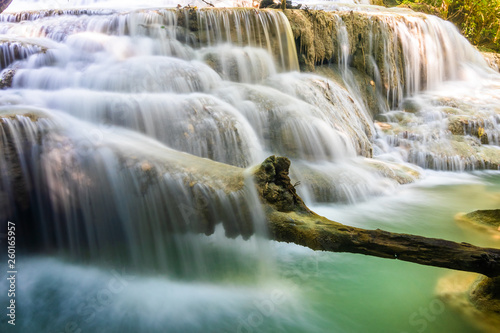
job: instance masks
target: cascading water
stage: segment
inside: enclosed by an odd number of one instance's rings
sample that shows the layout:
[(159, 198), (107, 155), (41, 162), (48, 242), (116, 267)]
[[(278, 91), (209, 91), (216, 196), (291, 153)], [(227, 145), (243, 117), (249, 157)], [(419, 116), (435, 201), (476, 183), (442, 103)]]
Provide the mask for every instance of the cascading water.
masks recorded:
[[(331, 65), (340, 75), (344, 84), (353, 96), (365, 96), (366, 107), (371, 109), (380, 126), (376, 126), (379, 138), (374, 146), (375, 155), (380, 159), (398, 160), (402, 159), (425, 168), (458, 171), (480, 169), (497, 169), (498, 100), (495, 96), (499, 83), (498, 73), (488, 67), (485, 60), (478, 51), (473, 48), (451, 23), (442, 21), (437, 18), (404, 10), (381, 11), (377, 7), (368, 11), (358, 12), (334, 12), (329, 17), (336, 23), (332, 29), (334, 48), (330, 58)], [(352, 71), (360, 71), (368, 75), (372, 89), (366, 89), (367, 81), (357, 79)], [(386, 153), (395, 152), (387, 146), (396, 147), (397, 157)]]
[[(176, 8), (177, 2), (119, 3), (115, 1), (46, 2), (18, 0), (0, 15), (2, 80), (8, 88), (0, 92), (0, 220), (23, 221), (19, 243), (43, 253), (43, 257), (24, 256), (20, 258), (18, 322), (23, 331), (154, 332), (305, 332), (408, 331), (408, 318), (419, 305), (427, 306), (438, 270), (374, 261), (368, 258), (316, 253), (295, 246), (267, 242), (264, 216), (247, 167), (260, 163), (269, 155), (278, 154), (292, 158), (292, 178), (301, 182), (297, 192), (322, 213), (347, 224), (409, 232), (494, 246), (479, 236), (465, 236), (451, 226), (432, 229), (433, 223), (473, 205), (494, 206), (497, 199), (479, 190), (485, 183), (495, 188), (488, 176), (446, 174), (453, 188), (429, 193), (439, 175), (419, 167), (457, 171), (498, 166), (490, 152), (498, 149), (499, 76), (487, 70), (481, 56), (448, 24), (435, 18), (382, 11), (361, 1), (324, 8), (350, 8), (332, 13), (334, 53), (326, 66), (330, 77), (300, 72), (293, 27), (282, 11), (241, 9), (214, 9)], [(429, 331), (471, 332), (471, 327), (448, 310)], [(409, 290), (410, 303), (394, 293), (383, 307), (376, 300), (387, 296), (395, 285)], [(443, 210), (435, 203), (454, 192), (454, 203)], [(367, 80), (376, 102), (368, 102), (360, 75)], [(447, 151), (457, 142), (475, 153)], [(475, 200), (464, 201), (459, 192), (478, 191)], [(469, 89), (470, 81), (480, 79), (483, 91)], [(372, 287), (387, 293), (366, 299)], [(422, 172), (427, 180), (404, 187), (399, 185), (414, 182)], [(426, 223), (413, 224), (416, 215), (427, 216)], [(416, 288), (409, 282), (416, 273), (420, 279)], [(385, 313), (393, 311), (404, 320), (398, 321)], [(469, 90), (466, 99), (457, 97)], [(369, 271), (370, 279), (359, 278)], [(392, 273), (386, 277), (380, 267)], [(213, 2), (219, 8), (226, 2)]]

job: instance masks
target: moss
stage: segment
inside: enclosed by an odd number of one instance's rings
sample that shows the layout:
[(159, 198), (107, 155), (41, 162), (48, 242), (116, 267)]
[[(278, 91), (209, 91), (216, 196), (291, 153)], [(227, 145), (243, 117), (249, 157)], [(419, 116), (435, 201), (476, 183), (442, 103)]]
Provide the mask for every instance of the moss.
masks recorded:
[(454, 135), (465, 135), (466, 133), (466, 128), (469, 124), (469, 120), (464, 116), (458, 116), (454, 117), (450, 117), (449, 119), (448, 126), (448, 130)]
[(384, 6), (389, 7), (393, 7), (398, 5), (399, 4), (398, 0), (382, 0)]
[(402, 8), (407, 8), (417, 12), (426, 13), (424, 14), (434, 15), (439, 17), (444, 18), (441, 11), (437, 8), (427, 4), (423, 3), (405, 3), (407, 4), (403, 4), (396, 6)]
[(500, 225), (500, 209), (495, 209), (493, 210), (479, 210), (463, 215), (462, 218), (470, 221), (470, 222), (488, 226), (495, 228), (499, 231)]
[(411, 99), (407, 99), (404, 101), (402, 106), (404, 111), (410, 113), (416, 113), (420, 112), (422, 108), (420, 104), (416, 101), (415, 100), (410, 98)]
[(309, 10), (287, 10), (285, 14), (289, 20), (299, 56), (299, 63), (302, 69), (309, 71), (313, 71), (315, 66), (325, 63), (333, 59), (336, 54), (336, 37), (337, 33), (335, 23), (334, 13), (314, 10)]
[(280, 212), (289, 212), (293, 211), (300, 212), (310, 212), (310, 210), (306, 207), (301, 198), (297, 195), (295, 187), (291, 183), (289, 176), (290, 160), (285, 157), (277, 157), (273, 155), (267, 158), (254, 172), (254, 178), (260, 195), (264, 202), (266, 202)]
[[(350, 50), (349, 57), (350, 61), (349, 66), (369, 76), (371, 82), (376, 77), (380, 77), (381, 81), (378, 87), (372, 86), (371, 89), (379, 89), (381, 94), (389, 94), (389, 100), (393, 99), (391, 95), (395, 92), (399, 91), (399, 87), (404, 87), (404, 76), (397, 73), (403, 73), (404, 61), (400, 43), (390, 44), (389, 48), (385, 48), (384, 40), (393, 40), (394, 38), (392, 30), (383, 28), (384, 24), (376, 14), (371, 13), (351, 11), (329, 12), (305, 10), (285, 12), (291, 25), (299, 56), (299, 61), (302, 68), (308, 71), (313, 71), (316, 66), (328, 63), (337, 63), (340, 49), (338, 34), (340, 26), (345, 26)], [(373, 36), (367, 39), (366, 36)]]

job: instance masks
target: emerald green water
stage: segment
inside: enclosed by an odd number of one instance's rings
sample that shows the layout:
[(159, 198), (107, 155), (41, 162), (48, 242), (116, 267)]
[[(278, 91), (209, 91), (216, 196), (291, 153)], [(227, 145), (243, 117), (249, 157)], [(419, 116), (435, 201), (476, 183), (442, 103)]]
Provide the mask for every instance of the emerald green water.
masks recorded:
[[(437, 298), (435, 290), (438, 279), (449, 274), (449, 270), (415, 265), (408, 263), (348, 254), (313, 253), (305, 251), (294, 259), (299, 262), (307, 261), (307, 254), (318, 261), (318, 274), (300, 285), (305, 299), (312, 304), (310, 310), (322, 319), (320, 330), (344, 332), (476, 332), (472, 325)], [(432, 173), (417, 185), (411, 185), (391, 197), (379, 198), (363, 203), (347, 206), (325, 206), (313, 207), (320, 214), (346, 224), (371, 229), (379, 228), (392, 231), (442, 238), (484, 246), (500, 247), (500, 240), (473, 229), (459, 226), (453, 218), (458, 213), (481, 209), (498, 208), (500, 201), (498, 195), (500, 177), (495, 173), (471, 175), (447, 173)], [(333, 331), (329, 327), (333, 321), (338, 328)]]

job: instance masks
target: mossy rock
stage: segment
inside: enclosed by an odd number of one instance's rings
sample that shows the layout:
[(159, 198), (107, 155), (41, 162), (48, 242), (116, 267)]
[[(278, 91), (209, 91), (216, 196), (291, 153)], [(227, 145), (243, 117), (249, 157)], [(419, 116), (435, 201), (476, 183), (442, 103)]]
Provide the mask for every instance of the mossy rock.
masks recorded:
[(496, 228), (500, 228), (500, 209), (495, 209), (493, 210), (478, 210), (464, 215), (461, 217), (468, 220), (471, 222)]
[(396, 7), (403, 8), (407, 8), (417, 12), (425, 13), (426, 14), (438, 16), (438, 17), (443, 18), (441, 11), (437, 8), (433, 6), (423, 3), (410, 3), (406, 4), (402, 4)]
[[(393, 7), (398, 5), (399, 4), (397, 0), (384, 0), (380, 1), (382, 2), (384, 6), (389, 7)], [(373, 2), (373, 0), (372, 0), (372, 4)], [(379, 1), (378, 1), (376, 2), (381, 2)]]
[(304, 10), (288, 10), (284, 12), (288, 18), (295, 41), (298, 55), (299, 55), (299, 64), (302, 69), (308, 71), (314, 71), (315, 65), (327, 62), (334, 57), (336, 49), (334, 44), (336, 33), (335, 25), (332, 14), (324, 11)]
[(421, 106), (416, 100), (412, 99), (406, 99), (403, 103), (403, 109), (405, 112), (412, 113), (416, 113), (420, 111), (422, 107)]

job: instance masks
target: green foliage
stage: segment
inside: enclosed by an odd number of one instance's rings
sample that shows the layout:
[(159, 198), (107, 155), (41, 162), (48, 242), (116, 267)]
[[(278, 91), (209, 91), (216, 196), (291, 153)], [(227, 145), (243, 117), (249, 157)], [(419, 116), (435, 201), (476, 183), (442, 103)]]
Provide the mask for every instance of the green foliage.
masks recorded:
[(396, 0), (400, 6), (410, 7), (415, 10), (439, 15), (439, 16), (456, 24), (463, 34), (466, 37), (475, 45), (495, 51), (500, 53), (500, 0)]

